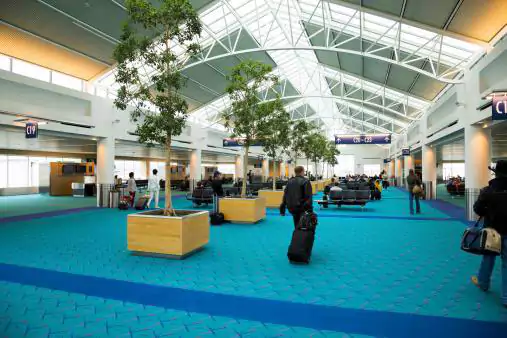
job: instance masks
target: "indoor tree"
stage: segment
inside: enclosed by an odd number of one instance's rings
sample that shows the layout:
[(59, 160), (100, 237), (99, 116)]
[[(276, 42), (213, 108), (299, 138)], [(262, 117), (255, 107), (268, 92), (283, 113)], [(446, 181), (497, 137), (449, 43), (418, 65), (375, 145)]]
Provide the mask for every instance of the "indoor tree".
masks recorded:
[[(248, 163), (248, 154), (250, 146), (257, 142), (263, 133), (266, 123), (277, 104), (272, 101), (268, 102), (263, 102), (259, 94), (263, 88), (269, 88), (278, 83), (278, 78), (272, 74), (272, 69), (271, 65), (252, 60), (245, 60), (233, 67), (231, 73), (228, 77), (229, 83), (226, 90), (231, 100), (231, 111), (222, 115), (225, 121), (225, 127), (231, 131), (231, 137), (241, 138), (243, 142), (244, 155), (243, 164), (243, 173), (247, 173)], [(241, 197), (246, 198), (246, 180), (244, 176), (242, 184)]]
[(318, 163), (324, 158), (326, 151), (327, 153), (328, 142), (327, 138), (320, 132), (316, 131), (308, 136), (306, 145), (305, 150), (305, 155), (308, 159), (312, 160), (315, 164), (315, 177), (317, 180), (318, 168)]
[(305, 120), (298, 120), (293, 123), (290, 134), (291, 144), (290, 148), (293, 160), (296, 165), (297, 163), (297, 159), (304, 155), (306, 150), (307, 142), (308, 137), (315, 131), (315, 125)]
[(337, 157), (340, 153), (340, 152), (337, 148), (335, 141), (334, 140), (328, 142), (324, 156), (324, 162), (325, 162), (333, 168), (333, 174), (334, 172), (334, 167), (338, 164), (338, 160)]
[[(201, 25), (198, 15), (188, 0), (158, 0), (156, 7), (151, 0), (126, 0), (125, 3), (128, 19), (123, 28), (119, 43), (114, 52), (114, 58), (117, 62), (116, 81), (120, 86), (114, 103), (119, 110), (126, 110), (131, 107), (131, 120), (137, 124), (136, 132), (140, 143), (151, 146), (157, 144), (164, 146), (166, 150), (165, 176), (166, 182), (164, 215), (175, 215), (171, 201), (170, 179), (171, 143), (174, 136), (180, 135), (185, 125), (188, 114), (188, 105), (179, 92), (184, 85), (184, 78), (180, 71), (185, 60), (174, 53), (174, 43), (185, 49), (186, 55), (195, 55), (199, 50), (198, 44), (194, 43), (201, 32)], [(150, 68), (150, 73), (142, 71)]]
[(261, 106), (270, 112), (260, 125), (259, 141), (262, 143), (264, 152), (273, 160), (273, 191), (276, 191), (276, 173), (277, 169), (276, 162), (284, 153), (287, 153), (291, 144), (290, 136), (291, 126), (292, 123), (290, 114), (286, 111), (280, 98), (278, 96), (275, 100)]

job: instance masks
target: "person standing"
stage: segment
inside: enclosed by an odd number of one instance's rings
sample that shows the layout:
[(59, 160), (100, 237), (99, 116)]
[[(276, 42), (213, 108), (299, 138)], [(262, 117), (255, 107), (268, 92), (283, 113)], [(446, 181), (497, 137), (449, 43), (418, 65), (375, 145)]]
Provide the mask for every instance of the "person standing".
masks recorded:
[[(151, 203), (154, 197), (155, 201), (155, 209), (159, 209), (159, 203), (160, 181), (158, 175), (157, 177), (158, 171), (157, 169), (153, 169), (152, 173), (154, 174), (149, 177), (148, 182), (149, 199), (146, 207), (150, 208)], [(170, 187), (166, 187), (166, 189), (169, 188), (170, 190)]]
[(134, 172), (130, 172), (129, 174), (129, 178), (127, 182), (127, 189), (126, 189), (130, 196), (130, 204), (132, 208), (134, 205), (135, 197), (137, 188), (136, 186), (136, 182), (134, 178)]
[(414, 193), (414, 188), (417, 187), (422, 191), (421, 186), (421, 181), (415, 174), (414, 170), (410, 168), (409, 173), (409, 174), (406, 179), (408, 188), (409, 196), (410, 214), (414, 215), (414, 210), (413, 203), (415, 198), (416, 206), (416, 213), (419, 214), (421, 213), (420, 204), (420, 193)]
[(289, 180), (284, 192), (282, 203), (280, 207), (280, 213), (283, 217), (287, 208), (293, 217), (294, 226), (296, 229), (302, 214), (306, 211), (313, 211), (312, 188), (310, 181), (304, 177), (305, 174), (304, 167), (298, 165), (295, 169), (295, 176)]
[[(495, 168), (487, 167), (495, 173), (495, 178), (490, 181), (487, 187), (482, 189), (477, 200), (474, 204), (474, 212), (478, 215), (484, 218), (484, 227), (493, 228), (501, 235), (501, 256), (502, 264), (501, 268), (502, 282), (502, 288), (501, 299), (503, 306), (507, 308), (507, 212), (506, 208), (507, 202), (507, 161), (503, 160), (499, 160)], [(484, 291), (488, 291), (490, 286), (491, 277), (493, 272), (496, 256), (492, 255), (483, 255), (478, 275), (472, 277), (472, 283)]]

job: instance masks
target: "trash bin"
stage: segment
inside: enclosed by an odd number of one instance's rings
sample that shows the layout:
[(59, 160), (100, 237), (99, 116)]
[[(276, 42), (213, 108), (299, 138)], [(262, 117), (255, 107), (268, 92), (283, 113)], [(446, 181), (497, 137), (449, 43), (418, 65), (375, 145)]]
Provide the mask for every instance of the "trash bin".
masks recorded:
[(114, 190), (115, 185), (113, 184), (97, 184), (97, 207), (105, 208), (109, 207), (110, 194), (109, 193), (113, 190)]
[(473, 205), (474, 205), (478, 198), (480, 193), (480, 189), (474, 188), (468, 188), (465, 190), (466, 204), (466, 217), (468, 221), (473, 221), (477, 220), (478, 216), (475, 213), (473, 209)]
[(119, 200), (120, 192), (115, 190), (109, 192), (109, 208), (118, 208), (119, 204)]

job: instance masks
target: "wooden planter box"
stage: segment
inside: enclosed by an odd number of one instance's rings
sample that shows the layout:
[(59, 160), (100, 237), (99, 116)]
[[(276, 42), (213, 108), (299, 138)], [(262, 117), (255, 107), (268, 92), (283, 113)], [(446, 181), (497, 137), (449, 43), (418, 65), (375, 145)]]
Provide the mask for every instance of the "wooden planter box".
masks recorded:
[(239, 198), (223, 198), (219, 200), (219, 211), (224, 214), (225, 220), (237, 223), (244, 223), (249, 224), (256, 223), (262, 220), (266, 217), (266, 202), (264, 198), (258, 197), (260, 198), (249, 198), (245, 199)]
[(319, 192), (324, 190), (325, 184), (325, 182), (323, 181), (318, 181), (318, 183), (317, 188)]
[(317, 194), (318, 192), (318, 182), (316, 181), (311, 181), (312, 191), (313, 194)]
[(265, 200), (265, 206), (268, 208), (279, 208), (282, 202), (284, 191), (282, 190), (275, 190), (277, 191), (269, 190), (259, 190), (259, 195), (257, 196), (264, 198)]
[(210, 232), (209, 215), (208, 211), (177, 210), (178, 216), (163, 216), (163, 211), (159, 210), (147, 211), (128, 215), (127, 230), (127, 236), (128, 248), (133, 254), (162, 257), (181, 259), (186, 257), (205, 246), (209, 241)]

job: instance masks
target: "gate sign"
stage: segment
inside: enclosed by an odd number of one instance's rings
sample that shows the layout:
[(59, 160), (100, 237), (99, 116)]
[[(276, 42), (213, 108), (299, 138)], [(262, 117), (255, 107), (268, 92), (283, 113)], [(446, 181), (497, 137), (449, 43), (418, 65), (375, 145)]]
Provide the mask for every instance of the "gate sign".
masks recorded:
[[(243, 147), (245, 142), (244, 138), (225, 138), (227, 139), (223, 139), (223, 147)], [(262, 146), (261, 142), (255, 141), (253, 141), (251, 145), (250, 143), (250, 146)]]
[(507, 120), (507, 96), (494, 96), (492, 100), (492, 120)]
[(410, 156), (410, 149), (408, 148), (403, 148), (402, 151), (402, 156)]
[(387, 164), (391, 162), (391, 160), (389, 157), (388, 159), (384, 159), (383, 163), (384, 161), (384, 164)]
[(373, 134), (371, 135), (335, 135), (335, 142), (337, 145), (344, 144), (391, 144), (391, 134)]
[(38, 136), (38, 123), (36, 122), (27, 122), (25, 125), (25, 138), (30, 139), (39, 137)]

